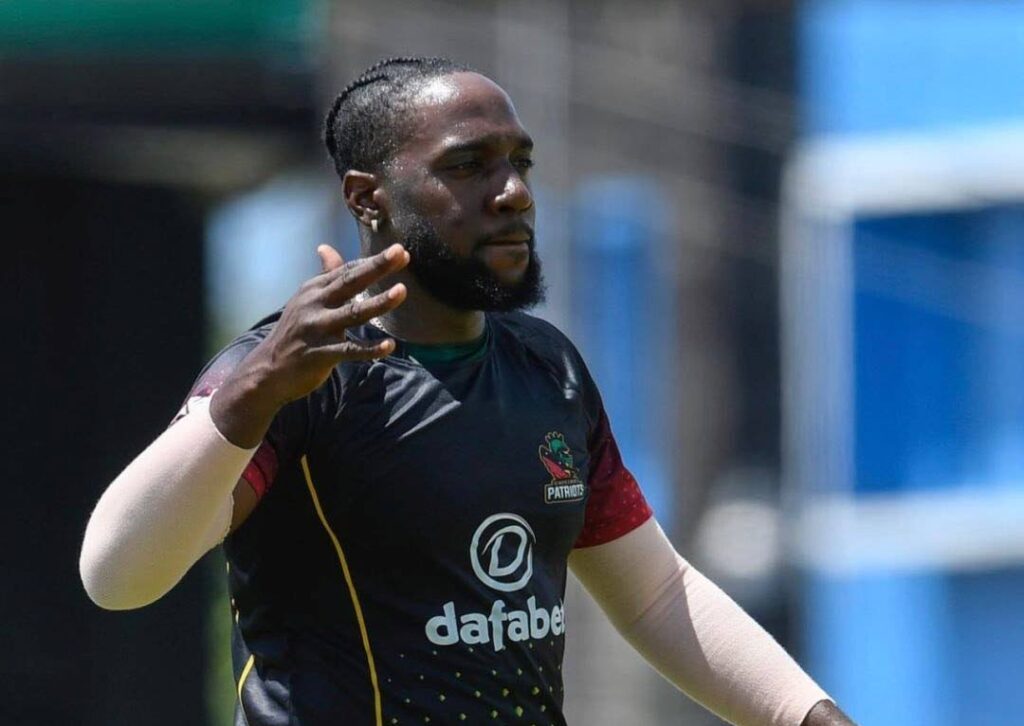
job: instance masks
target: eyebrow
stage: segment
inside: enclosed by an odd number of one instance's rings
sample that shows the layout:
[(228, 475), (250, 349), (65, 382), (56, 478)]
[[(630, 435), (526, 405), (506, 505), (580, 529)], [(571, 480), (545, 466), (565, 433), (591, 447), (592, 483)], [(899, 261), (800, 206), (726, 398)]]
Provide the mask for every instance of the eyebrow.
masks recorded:
[(455, 142), (443, 145), (441, 151), (442, 155), (459, 152), (476, 151), (490, 147), (499, 146), (511, 139), (517, 149), (531, 151), (535, 144), (529, 135), (518, 136), (509, 136), (501, 134), (487, 134), (465, 142)]

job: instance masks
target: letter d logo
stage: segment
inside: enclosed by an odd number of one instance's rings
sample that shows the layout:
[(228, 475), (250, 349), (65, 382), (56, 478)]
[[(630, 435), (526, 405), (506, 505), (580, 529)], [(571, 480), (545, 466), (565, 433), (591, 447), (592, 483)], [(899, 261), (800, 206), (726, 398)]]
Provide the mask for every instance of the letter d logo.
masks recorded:
[(532, 577), (532, 549), (536, 539), (531, 527), (522, 517), (509, 513), (494, 514), (483, 521), (474, 534), (470, 548), (470, 558), (474, 573), (488, 587), (503, 592), (512, 592), (522, 589)]
[(443, 606), (443, 615), (433, 617), (427, 623), (425, 629), (428, 640), (437, 645), (444, 646), (453, 645), (459, 641), (458, 627), (454, 603), (450, 601)]

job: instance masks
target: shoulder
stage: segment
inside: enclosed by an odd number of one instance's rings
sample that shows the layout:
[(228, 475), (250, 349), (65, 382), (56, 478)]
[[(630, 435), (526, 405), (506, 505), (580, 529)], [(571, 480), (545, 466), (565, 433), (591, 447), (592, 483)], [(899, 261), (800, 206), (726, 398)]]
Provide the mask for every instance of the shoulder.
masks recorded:
[(498, 328), (509, 332), (522, 344), (535, 348), (542, 352), (561, 355), (567, 352), (578, 358), (579, 354), (572, 342), (564, 333), (551, 323), (538, 317), (521, 312), (510, 313), (492, 313), (492, 320)]
[(513, 338), (514, 344), (527, 355), (543, 365), (556, 375), (564, 387), (576, 389), (588, 393), (592, 387), (590, 374), (582, 357), (574, 344), (561, 330), (551, 323), (535, 316), (520, 312), (493, 314), (492, 319), (499, 331), (506, 339)]
[(252, 327), (236, 337), (216, 353), (201, 370), (190, 392), (189, 397), (202, 397), (210, 394), (219, 387), (244, 358), (266, 338), (274, 327), (280, 315), (279, 311), (261, 320)]

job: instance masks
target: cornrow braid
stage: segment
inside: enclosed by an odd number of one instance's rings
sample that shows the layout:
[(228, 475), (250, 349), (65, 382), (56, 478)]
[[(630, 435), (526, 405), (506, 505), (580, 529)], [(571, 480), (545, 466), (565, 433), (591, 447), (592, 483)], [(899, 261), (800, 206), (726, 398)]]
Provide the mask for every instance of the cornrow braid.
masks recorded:
[(397, 149), (403, 122), (407, 120), (412, 100), (416, 92), (430, 80), (459, 72), (472, 71), (469, 67), (442, 57), (393, 57), (379, 61), (368, 68), (338, 94), (326, 116), (324, 126), (324, 142), (340, 178), (352, 168), (368, 171), (378, 171), (391, 153)]
[(337, 147), (334, 132), (337, 117), (342, 105), (353, 91), (377, 81), (387, 80), (387, 76), (379, 72), (382, 68), (393, 65), (406, 64), (415, 64), (421, 60), (414, 57), (393, 57), (379, 61), (368, 68), (340, 92), (334, 101), (325, 121), (325, 143), (331, 156), (334, 157)]

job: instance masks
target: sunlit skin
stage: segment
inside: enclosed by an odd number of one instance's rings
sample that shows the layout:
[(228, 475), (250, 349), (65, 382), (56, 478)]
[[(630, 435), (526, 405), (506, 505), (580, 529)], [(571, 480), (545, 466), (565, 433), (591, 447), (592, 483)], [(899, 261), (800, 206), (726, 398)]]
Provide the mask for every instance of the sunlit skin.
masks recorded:
[[(364, 252), (375, 252), (403, 239), (415, 214), (428, 221), (457, 256), (478, 256), (503, 284), (514, 284), (523, 278), (529, 258), (528, 240), (532, 238), (536, 212), (529, 182), (533, 143), (520, 121), (507, 94), (491, 80), (474, 73), (458, 73), (430, 81), (416, 96), (414, 113), (404, 143), (392, 156), (381, 175), (351, 170), (343, 179), (343, 194), (351, 211), (361, 223)], [(455, 309), (433, 298), (407, 269), (392, 276), (407, 287), (408, 302), (384, 316), (385, 327), (395, 336), (417, 343), (458, 343), (475, 339), (483, 332), (483, 312)], [(374, 234), (369, 227), (374, 218), (380, 220), (380, 231)]]

